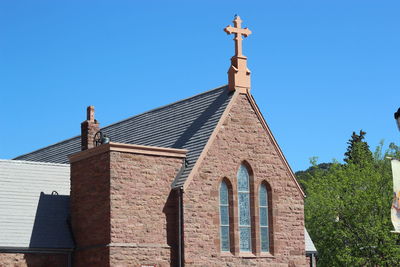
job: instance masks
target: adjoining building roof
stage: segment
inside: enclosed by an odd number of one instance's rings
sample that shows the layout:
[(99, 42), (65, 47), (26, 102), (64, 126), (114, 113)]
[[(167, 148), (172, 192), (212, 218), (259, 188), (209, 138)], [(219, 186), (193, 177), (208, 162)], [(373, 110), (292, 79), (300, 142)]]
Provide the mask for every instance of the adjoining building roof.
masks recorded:
[(315, 247), (313, 242), (306, 228), (304, 228), (305, 230), (305, 242), (306, 254), (313, 254), (317, 253), (317, 251), (316, 247)]
[(70, 169), (68, 164), (43, 163), (9, 160), (0, 160), (0, 249), (10, 249), (14, 248), (23, 249), (72, 249), (74, 245), (71, 236), (67, 220), (69, 212), (70, 176)]
[[(140, 114), (124, 120), (102, 128), (101, 131), (108, 135), (113, 142), (172, 148), (186, 149), (189, 151), (187, 155), (187, 166), (181, 175), (174, 182), (173, 187), (179, 187), (183, 185), (212, 133), (231, 98), (232, 92), (229, 91), (227, 86), (223, 86), (183, 100)], [(17, 160), (59, 163), (68, 163), (68, 155), (76, 153), (80, 151), (80, 136), (78, 136), (35, 151), (15, 158)]]

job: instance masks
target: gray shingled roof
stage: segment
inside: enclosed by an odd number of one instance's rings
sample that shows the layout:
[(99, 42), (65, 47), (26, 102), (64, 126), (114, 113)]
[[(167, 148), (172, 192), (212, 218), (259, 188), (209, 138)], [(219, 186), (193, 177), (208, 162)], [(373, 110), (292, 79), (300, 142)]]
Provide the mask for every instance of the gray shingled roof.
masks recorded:
[[(101, 130), (110, 137), (113, 142), (163, 147), (188, 149), (187, 157), (188, 165), (181, 175), (174, 182), (172, 186), (177, 187), (182, 186), (192, 169), (231, 98), (232, 93), (230, 93), (226, 85), (203, 93), (135, 116), (102, 128)], [(60, 163), (68, 163), (68, 155), (75, 153), (80, 151), (80, 136), (78, 136), (21, 156), (14, 159), (21, 160)]]
[(318, 252), (317, 251), (316, 247), (315, 247), (313, 242), (306, 228), (304, 228), (305, 230), (305, 243), (306, 253), (310, 254), (314, 254)]
[(0, 249), (8, 248), (29, 249), (49, 248), (54, 249), (69, 249), (73, 248), (73, 243), (67, 222), (69, 211), (70, 175), (70, 169), (68, 164), (61, 164), (30, 162), (10, 160), (0, 160)]

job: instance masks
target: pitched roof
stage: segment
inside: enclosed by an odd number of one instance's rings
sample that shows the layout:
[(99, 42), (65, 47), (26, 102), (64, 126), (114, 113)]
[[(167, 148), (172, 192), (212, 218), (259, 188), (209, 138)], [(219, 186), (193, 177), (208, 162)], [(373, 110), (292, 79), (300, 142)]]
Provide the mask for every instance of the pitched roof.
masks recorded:
[(29, 162), (10, 160), (0, 160), (0, 249), (8, 248), (31, 249), (43, 248), (60, 249), (69, 249), (73, 248), (73, 243), (67, 222), (69, 212), (70, 170), (69, 165), (65, 164), (61, 164)]
[[(102, 128), (101, 130), (110, 137), (113, 142), (173, 148), (180, 148), (188, 150), (187, 159), (187, 166), (181, 175), (174, 182), (173, 186), (178, 187), (182, 186), (197, 160), (206, 143), (218, 122), (222, 114), (230, 100), (232, 95), (227, 86), (223, 86), (194, 96), (129, 118)], [(59, 163), (68, 163), (68, 155), (79, 152), (80, 150), (80, 135), (72, 138), (15, 158), (15, 159), (20, 160)]]
[(316, 247), (315, 247), (313, 242), (306, 228), (304, 228), (305, 232), (305, 245), (306, 253), (312, 254), (317, 253), (317, 251)]

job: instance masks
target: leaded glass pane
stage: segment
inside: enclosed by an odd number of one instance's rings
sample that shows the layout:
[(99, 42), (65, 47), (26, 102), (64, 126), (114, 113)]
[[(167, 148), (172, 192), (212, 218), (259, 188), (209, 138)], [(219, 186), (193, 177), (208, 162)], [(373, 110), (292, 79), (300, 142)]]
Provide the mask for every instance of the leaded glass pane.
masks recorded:
[(238, 172), (238, 191), (249, 191), (249, 175), (247, 170), (245, 166), (241, 165)]
[(221, 226), (221, 250), (224, 251), (228, 251), (230, 250), (229, 239), (229, 226)]
[(239, 228), (240, 234), (240, 250), (243, 251), (250, 251), (251, 249), (251, 232), (250, 227), (241, 227)]
[(227, 186), (225, 182), (222, 182), (220, 188), (220, 204), (228, 204), (228, 190)]
[(260, 207), (260, 226), (268, 226), (268, 208), (264, 207)]
[(266, 252), (270, 251), (269, 250), (269, 234), (268, 227), (261, 227), (261, 251)]
[(240, 193), (238, 194), (239, 200), (239, 213), (240, 211), (239, 220), (239, 224), (242, 225), (250, 225), (250, 215), (249, 198), (249, 194), (247, 193)]
[(227, 206), (220, 206), (221, 225), (229, 225), (229, 207)]
[(249, 178), (249, 174), (247, 168), (243, 165), (241, 165), (238, 171), (237, 177), (238, 191), (238, 198), (239, 220), (239, 230), (240, 234), (239, 238), (240, 242), (240, 251), (251, 251), (251, 229), (250, 206), (250, 193)]
[(265, 185), (263, 185), (265, 184), (261, 185), (259, 195), (259, 205), (262, 206), (268, 206), (267, 199), (267, 190)]

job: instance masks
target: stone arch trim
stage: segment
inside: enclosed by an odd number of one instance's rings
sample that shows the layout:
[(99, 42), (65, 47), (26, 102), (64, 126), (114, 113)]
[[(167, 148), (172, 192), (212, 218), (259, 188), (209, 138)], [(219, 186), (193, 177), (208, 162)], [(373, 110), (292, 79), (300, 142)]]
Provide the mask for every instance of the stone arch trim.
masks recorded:
[(207, 154), (209, 149), (212, 144), (225, 120), (231, 111), (232, 107), (235, 103), (241, 94), (245, 94), (248, 100), (256, 115), (270, 139), (272, 144), (275, 148), (289, 174), (303, 198), (306, 196), (296, 179), (294, 174), (281, 150), (258, 107), (252, 95), (248, 91), (244, 93), (239, 92), (235, 91), (230, 101), (218, 122), (199, 157), (189, 175), (183, 186), (183, 190), (187, 189), (191, 181), (197, 172), (199, 167), (203, 162), (204, 159)]
[[(273, 190), (270, 184), (267, 180), (263, 180), (257, 184), (257, 200), (259, 200), (259, 191), (262, 185), (266, 185), (268, 200), (267, 198), (268, 208), (268, 218), (269, 238), (269, 254), (274, 255), (274, 224), (275, 226), (274, 217), (275, 217), (273, 205), (275, 201), (274, 200), (274, 195)], [(258, 236), (257, 240), (258, 242), (258, 246), (262, 246), (261, 245), (260, 243), (260, 239)], [(257, 213), (259, 213), (259, 201), (257, 201), (257, 209), (258, 207)], [(260, 227), (258, 223), (257, 227), (258, 231), (258, 234), (260, 234)], [(260, 251), (261, 251), (261, 247), (260, 247)]]
[[(236, 226), (235, 215), (235, 209), (236, 205), (235, 192), (234, 188), (235, 184), (232, 181), (232, 180), (227, 177), (223, 177), (219, 179), (218, 186), (218, 203), (221, 203), (219, 202), (220, 194), (220, 187), (224, 182), (227, 186), (228, 190), (229, 212), (229, 227), (230, 251), (228, 252), (221, 252), (220, 247), (221, 249), (220, 236), (218, 236), (217, 240), (218, 246), (218, 250), (216, 251), (219, 251), (224, 254), (225, 253), (234, 253), (237, 241), (235, 238), (236, 235), (235, 230)], [(218, 223), (220, 226), (220, 211), (219, 209), (218, 216)], [(220, 228), (219, 231), (221, 231)]]

